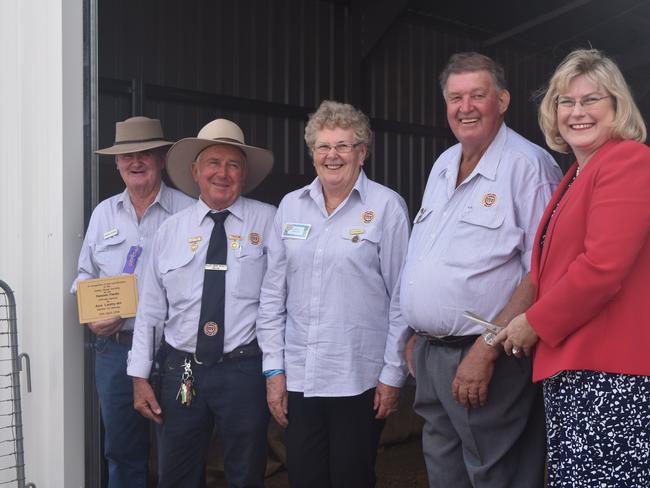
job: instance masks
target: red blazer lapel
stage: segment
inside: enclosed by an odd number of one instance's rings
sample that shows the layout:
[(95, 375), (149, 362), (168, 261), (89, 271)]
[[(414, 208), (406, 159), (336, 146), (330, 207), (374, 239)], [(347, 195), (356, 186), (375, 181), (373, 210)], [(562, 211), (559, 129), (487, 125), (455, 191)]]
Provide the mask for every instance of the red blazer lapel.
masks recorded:
[[(565, 175), (556, 189), (544, 213), (537, 230), (534, 243), (531, 266), (532, 276), (535, 284), (537, 284), (548, 255), (549, 243), (553, 228), (557, 219), (555, 218), (549, 222), (555, 208), (561, 200), (565, 192), (566, 187), (574, 176), (577, 169), (577, 162), (574, 162)], [(546, 227), (546, 235), (544, 248), (540, 248), (540, 240), (545, 227)], [(565, 202), (561, 202), (557, 209), (557, 214)], [(549, 225), (545, 226), (548, 221)]]

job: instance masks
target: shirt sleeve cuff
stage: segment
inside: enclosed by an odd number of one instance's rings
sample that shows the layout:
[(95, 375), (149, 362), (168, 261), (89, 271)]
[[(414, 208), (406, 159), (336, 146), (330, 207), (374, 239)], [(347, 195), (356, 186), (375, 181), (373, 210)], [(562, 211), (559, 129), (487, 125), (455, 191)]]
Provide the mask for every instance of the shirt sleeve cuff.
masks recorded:
[(263, 354), (263, 371), (282, 369), (283, 370), (285, 369), (284, 360), (282, 355), (274, 354)]
[(127, 362), (127, 375), (134, 377), (143, 378), (148, 379), (150, 375), (151, 370), (153, 361), (145, 360), (144, 361), (132, 356), (131, 351), (129, 351)]
[(408, 374), (406, 368), (399, 368), (389, 365), (385, 365), (381, 373), (379, 378), (379, 382), (392, 387), (401, 388), (404, 384), (406, 380)]

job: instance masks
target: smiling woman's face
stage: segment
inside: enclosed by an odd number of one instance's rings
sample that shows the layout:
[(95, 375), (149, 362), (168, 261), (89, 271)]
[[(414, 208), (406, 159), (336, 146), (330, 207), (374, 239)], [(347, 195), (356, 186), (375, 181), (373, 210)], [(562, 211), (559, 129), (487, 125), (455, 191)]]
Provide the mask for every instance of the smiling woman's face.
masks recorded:
[(351, 190), (358, 177), (364, 162), (367, 150), (365, 144), (359, 144), (348, 153), (339, 153), (333, 148), (338, 144), (347, 144), (352, 145), (357, 143), (353, 129), (343, 129), (338, 127), (333, 129), (325, 128), (319, 131), (316, 138), (315, 147), (326, 145), (331, 147), (330, 151), (325, 154), (321, 154), (314, 149), (313, 154), (313, 160), (316, 172), (323, 187), (326, 192), (336, 191), (342, 189)]
[[(558, 101), (571, 99), (577, 103), (572, 107), (559, 103), (557, 109), (558, 130), (561, 136), (571, 148), (579, 163), (585, 163), (611, 136), (611, 129), (615, 116), (614, 101), (607, 91), (592, 81), (584, 75), (579, 75), (571, 80), (566, 91), (559, 94)], [(580, 102), (591, 99), (601, 99), (594, 103), (583, 106)]]

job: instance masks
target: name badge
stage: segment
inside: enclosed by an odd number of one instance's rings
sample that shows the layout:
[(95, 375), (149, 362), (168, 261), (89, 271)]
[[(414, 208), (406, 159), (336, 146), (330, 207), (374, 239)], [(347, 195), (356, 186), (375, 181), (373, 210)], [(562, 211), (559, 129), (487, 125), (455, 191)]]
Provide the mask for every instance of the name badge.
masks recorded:
[(283, 228), (282, 235), (283, 238), (292, 239), (301, 239), (303, 240), (307, 238), (312, 224), (296, 223), (285, 223)]
[(119, 232), (117, 228), (114, 228), (104, 233), (103, 236), (104, 239), (108, 239), (117, 235), (118, 235)]
[(142, 247), (138, 246), (131, 246), (127, 255), (125, 264), (123, 269), (123, 273), (131, 274), (134, 273), (135, 269), (138, 259), (142, 252)]

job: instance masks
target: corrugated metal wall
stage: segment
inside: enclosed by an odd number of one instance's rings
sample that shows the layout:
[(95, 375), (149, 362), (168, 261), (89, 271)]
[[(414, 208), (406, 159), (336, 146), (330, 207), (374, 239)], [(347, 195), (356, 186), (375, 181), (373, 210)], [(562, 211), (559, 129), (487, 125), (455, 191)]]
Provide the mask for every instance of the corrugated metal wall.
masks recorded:
[[(354, 25), (347, 5), (314, 0), (239, 0), (235, 1), (105, 0), (99, 2), (99, 138), (101, 147), (112, 144), (114, 122), (138, 113), (162, 119), (167, 137), (174, 139), (195, 135), (203, 124), (217, 117), (233, 118), (243, 129), (249, 142), (272, 149), (276, 159), (273, 177), (255, 193), (258, 197), (275, 203), (283, 193), (310, 180), (314, 173), (302, 139), (305, 118), (325, 97), (355, 103), (373, 119), (376, 141), (366, 168), (370, 177), (397, 190), (404, 196), (412, 212), (417, 210), (428, 173), (436, 156), (455, 141), (446, 127), (445, 107), (435, 80), (451, 53), (480, 47), (479, 41), (461, 33), (447, 32), (413, 14), (402, 15), (361, 63), (361, 78), (356, 80), (350, 65), (358, 48), (353, 43), (360, 25)], [(531, 138), (541, 140), (530, 93), (544, 82), (551, 68), (546, 62), (506, 46), (483, 51), (501, 61), (507, 67), (513, 100), (508, 118), (510, 125)], [(100, 163), (100, 199), (114, 193), (121, 184), (109, 160)], [(349, 100), (356, 91), (353, 83), (362, 83), (360, 100)]]

